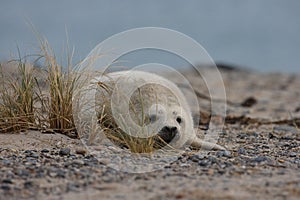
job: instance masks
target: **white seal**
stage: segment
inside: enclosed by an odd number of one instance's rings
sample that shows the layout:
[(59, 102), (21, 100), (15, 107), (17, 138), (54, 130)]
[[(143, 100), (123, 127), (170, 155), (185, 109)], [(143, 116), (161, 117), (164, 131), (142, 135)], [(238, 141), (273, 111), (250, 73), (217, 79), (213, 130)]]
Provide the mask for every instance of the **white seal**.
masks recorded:
[(121, 71), (106, 74), (96, 80), (99, 86), (97, 90), (96, 100), (97, 104), (97, 113), (103, 130), (113, 129), (124, 136), (123, 138), (139, 138), (142, 140), (148, 138), (153, 138), (155, 148), (159, 148), (163, 146), (171, 146), (174, 148), (181, 148), (189, 144), (194, 148), (221, 150), (225, 150), (225, 148), (216, 144), (204, 141), (198, 138), (194, 129), (194, 124), (190, 108), (185, 97), (179, 88), (172, 82), (161, 76), (152, 73), (141, 71)]

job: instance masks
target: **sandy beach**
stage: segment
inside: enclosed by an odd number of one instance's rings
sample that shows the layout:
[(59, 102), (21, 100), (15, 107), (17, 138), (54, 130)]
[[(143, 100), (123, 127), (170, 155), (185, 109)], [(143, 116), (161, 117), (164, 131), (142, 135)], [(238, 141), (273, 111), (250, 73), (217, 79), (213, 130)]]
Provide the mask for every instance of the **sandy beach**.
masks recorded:
[[(264, 73), (234, 69), (221, 69), (227, 96), (227, 113), (223, 130), (219, 135), (218, 144), (225, 146), (228, 151), (209, 151), (205, 155), (188, 152), (182, 154), (173, 162), (161, 169), (153, 172), (137, 174), (118, 171), (109, 167), (109, 159), (98, 160), (86, 150), (79, 139), (73, 139), (58, 133), (43, 133), (31, 130), (25, 132), (0, 134), (0, 199), (123, 199), (149, 199), (153, 200), (164, 199), (283, 199), (299, 199), (300, 193), (300, 74)], [(207, 119), (205, 115), (209, 112), (209, 101), (199, 97), (202, 117), (199, 123), (204, 135)], [(192, 73), (186, 73), (191, 80), (198, 78)], [(202, 87), (194, 85), (195, 89)]]

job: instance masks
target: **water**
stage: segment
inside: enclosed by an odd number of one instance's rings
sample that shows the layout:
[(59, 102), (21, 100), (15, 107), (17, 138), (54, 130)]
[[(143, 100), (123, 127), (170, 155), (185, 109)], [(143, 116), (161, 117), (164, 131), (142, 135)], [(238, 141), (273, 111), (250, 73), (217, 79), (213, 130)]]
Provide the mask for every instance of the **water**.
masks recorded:
[[(101, 1), (97, 0), (83, 1), (78, 0), (68, 1), (36, 1), (32, 0), (20, 1), (13, 0), (0, 2), (0, 59), (6, 59), (17, 54), (17, 46), (20, 48), (22, 55), (32, 54), (36, 52), (37, 44), (35, 36), (27, 22), (31, 22), (39, 32), (45, 35), (59, 57), (63, 57), (62, 53), (66, 46), (66, 35), (68, 35), (71, 44), (75, 46), (75, 61), (82, 59), (100, 42), (112, 35), (132, 28), (148, 26), (155, 26), (173, 29), (184, 33), (198, 41), (208, 52), (216, 62), (223, 62), (260, 71), (277, 72), (300, 72), (299, 56), (300, 48), (300, 1), (296, 0), (283, 1), (279, 0), (258, 0), (240, 1), (232, 0), (220, 1), (216, 0), (206, 1), (195, 0), (186, 2), (177, 0), (130, 1)], [(176, 66), (181, 66), (187, 64), (179, 58), (169, 54), (155, 51), (135, 52), (122, 58), (124, 64), (133, 65), (148, 62), (156, 62)]]

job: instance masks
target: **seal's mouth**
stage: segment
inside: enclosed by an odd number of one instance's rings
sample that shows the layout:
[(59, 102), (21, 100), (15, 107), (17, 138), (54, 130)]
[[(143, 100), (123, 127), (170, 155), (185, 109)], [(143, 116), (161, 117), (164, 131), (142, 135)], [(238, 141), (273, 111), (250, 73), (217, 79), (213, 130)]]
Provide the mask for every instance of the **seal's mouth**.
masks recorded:
[(166, 126), (161, 129), (157, 135), (156, 134), (154, 138), (155, 144), (155, 148), (161, 148), (171, 143), (175, 138), (175, 137), (179, 135), (178, 129), (175, 127), (168, 127)]

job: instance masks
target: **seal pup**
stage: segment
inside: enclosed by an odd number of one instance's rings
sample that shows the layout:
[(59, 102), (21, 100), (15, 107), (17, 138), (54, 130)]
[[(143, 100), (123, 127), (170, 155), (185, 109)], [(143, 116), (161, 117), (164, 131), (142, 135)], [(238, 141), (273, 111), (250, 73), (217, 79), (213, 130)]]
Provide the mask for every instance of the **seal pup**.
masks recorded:
[(167, 145), (177, 149), (189, 145), (194, 148), (209, 150), (226, 150), (222, 146), (202, 140), (195, 135), (194, 124), (190, 108), (185, 97), (179, 88), (172, 82), (161, 76), (148, 72), (131, 70), (131, 71), (112, 72), (102, 76), (96, 80), (99, 86), (96, 97), (98, 118), (101, 119), (100, 123), (105, 130), (112, 129), (122, 134), (122, 137), (137, 138), (145, 139), (152, 138), (154, 148), (159, 148)]

